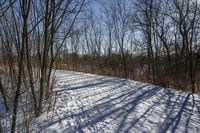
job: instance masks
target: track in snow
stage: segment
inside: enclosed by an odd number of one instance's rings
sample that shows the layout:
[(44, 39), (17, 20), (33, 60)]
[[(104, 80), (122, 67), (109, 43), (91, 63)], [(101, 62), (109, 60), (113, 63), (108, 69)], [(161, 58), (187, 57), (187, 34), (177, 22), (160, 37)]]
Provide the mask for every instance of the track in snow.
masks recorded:
[(57, 82), (54, 90), (57, 94), (57, 100), (55, 108), (55, 114), (52, 120), (51, 116), (51, 112), (40, 117), (36, 122), (33, 128), (34, 132), (85, 132), (87, 133), (92, 132), (96, 133), (99, 132), (105, 132), (110, 133), (114, 132), (118, 133), (125, 132), (145, 132), (149, 133), (157, 132), (161, 133), (162, 132), (200, 132), (200, 97), (196, 95), (191, 94), (164, 88), (145, 83), (113, 77), (100, 76), (75, 72), (65, 71), (56, 71), (57, 79), (56, 77)]

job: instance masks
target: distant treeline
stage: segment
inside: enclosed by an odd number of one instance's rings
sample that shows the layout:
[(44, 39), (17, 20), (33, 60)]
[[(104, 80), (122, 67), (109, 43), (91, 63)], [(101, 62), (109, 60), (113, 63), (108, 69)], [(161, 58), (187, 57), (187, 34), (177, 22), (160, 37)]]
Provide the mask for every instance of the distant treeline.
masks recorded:
[[(136, 80), (153, 83), (164, 87), (170, 87), (181, 90), (188, 91), (192, 91), (190, 81), (187, 77), (187, 74), (184, 67), (184, 61), (176, 62), (176, 55), (171, 55), (171, 62), (168, 62), (168, 57), (166, 56), (159, 56), (155, 65), (155, 74), (154, 72), (155, 79), (153, 79), (152, 74), (149, 74), (148, 67), (148, 60), (147, 56), (143, 55), (134, 55), (127, 53), (126, 54), (127, 69), (127, 73), (126, 78), (124, 73), (123, 62), (120, 54), (102, 55), (103, 56), (93, 55), (94, 56), (85, 55), (81, 56), (75, 53), (72, 54), (68, 54), (59, 59), (59, 61), (57, 64), (57, 68), (60, 69), (76, 71), (85, 72), (103, 75), (114, 76), (131, 79)], [(195, 87), (196, 93), (198, 93), (200, 88), (200, 66), (196, 66), (197, 71), (195, 72), (197, 73)], [(171, 63), (169, 68), (168, 64)]]

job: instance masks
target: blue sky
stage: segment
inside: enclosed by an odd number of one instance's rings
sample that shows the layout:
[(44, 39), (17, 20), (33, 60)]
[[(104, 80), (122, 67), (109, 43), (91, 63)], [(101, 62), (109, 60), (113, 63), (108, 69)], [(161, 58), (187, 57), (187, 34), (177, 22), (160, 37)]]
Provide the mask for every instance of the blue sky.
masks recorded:
[(101, 12), (101, 8), (102, 8), (105, 3), (106, 5), (106, 1), (110, 1), (108, 0), (91, 0), (91, 7), (95, 12), (96, 14), (100, 14)]

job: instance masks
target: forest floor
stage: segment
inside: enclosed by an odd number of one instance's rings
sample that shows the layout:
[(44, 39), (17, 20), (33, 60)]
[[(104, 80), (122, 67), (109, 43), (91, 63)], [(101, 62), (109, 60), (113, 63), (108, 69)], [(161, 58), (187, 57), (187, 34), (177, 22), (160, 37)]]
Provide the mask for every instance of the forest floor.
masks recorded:
[(164, 88), (146, 83), (114, 77), (101, 76), (76, 72), (58, 70), (56, 73), (56, 82), (54, 91), (57, 95), (57, 98), (54, 111), (54, 117), (51, 117), (52, 111), (45, 113), (35, 121), (32, 130), (34, 132), (46, 132), (50, 133), (61, 132), (87, 132), (85, 133), (94, 132), (94, 133), (101, 132), (105, 132), (110, 133), (114, 132), (118, 133), (125, 132), (145, 132), (149, 133), (160, 132), (181, 132), (179, 133), (186, 132), (200, 133), (200, 96), (167, 88)]
[[(102, 76), (77, 72), (58, 70), (56, 73), (56, 78), (55, 85), (53, 90), (56, 97), (54, 108), (45, 112), (39, 117), (33, 120), (29, 130), (35, 133), (65, 133), (69, 132), (92, 133), (119, 133), (123, 132), (152, 133), (174, 132), (179, 133), (200, 133), (200, 96), (168, 88), (164, 88), (147, 83), (146, 83), (114, 77)], [(3, 103), (0, 101), (0, 113), (3, 109)], [(5, 118), (10, 114), (4, 115), (1, 113), (1, 119), (3, 115)], [(22, 117), (18, 117), (19, 121)], [(8, 131), (5, 127), (6, 133)]]

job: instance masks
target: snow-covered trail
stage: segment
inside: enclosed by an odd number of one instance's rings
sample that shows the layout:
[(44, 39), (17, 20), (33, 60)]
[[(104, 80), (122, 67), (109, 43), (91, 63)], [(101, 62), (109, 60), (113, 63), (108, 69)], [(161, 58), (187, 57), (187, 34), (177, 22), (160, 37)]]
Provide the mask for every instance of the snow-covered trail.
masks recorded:
[(57, 79), (56, 77), (57, 82), (54, 90), (57, 94), (57, 99), (55, 111), (57, 115), (56, 114), (52, 120), (51, 112), (44, 114), (35, 121), (33, 132), (85, 132), (87, 133), (92, 132), (96, 133), (100, 132), (110, 133), (114, 132), (118, 133), (125, 132), (141, 132), (152, 133), (156, 132), (160, 133), (165, 132), (185, 132), (200, 133), (200, 97), (196, 95), (191, 94), (164, 88), (145, 83), (113, 77), (100, 76), (75, 72), (63, 71), (56, 71)]

